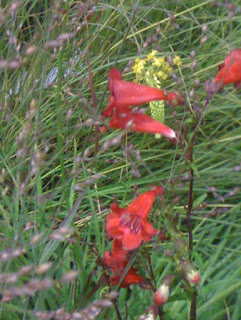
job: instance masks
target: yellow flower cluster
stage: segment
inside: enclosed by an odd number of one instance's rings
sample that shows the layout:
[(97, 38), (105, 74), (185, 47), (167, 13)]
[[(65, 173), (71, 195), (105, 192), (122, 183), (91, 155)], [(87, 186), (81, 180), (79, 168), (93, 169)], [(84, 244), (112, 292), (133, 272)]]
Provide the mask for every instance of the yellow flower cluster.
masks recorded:
[[(136, 75), (136, 82), (143, 83), (156, 88), (161, 88), (162, 82), (168, 79), (173, 69), (166, 60), (165, 56), (159, 57), (157, 56), (158, 50), (153, 50), (148, 54), (146, 58), (142, 59), (138, 58), (135, 59), (135, 63), (132, 68), (133, 71)], [(154, 119), (161, 122), (164, 122), (165, 110), (165, 106), (163, 101), (154, 101), (149, 104), (151, 110), (151, 114)], [(174, 56), (173, 61), (173, 66), (180, 67), (182, 64), (182, 59), (178, 56)]]
[[(132, 68), (133, 71), (136, 75), (136, 80), (138, 81), (142, 81), (142, 80), (146, 81), (149, 76), (150, 75), (146, 76), (146, 75), (148, 71), (152, 74), (152, 78), (156, 80), (157, 83), (160, 83), (160, 80), (166, 80), (169, 76), (173, 69), (172, 68), (167, 62), (165, 57), (160, 57), (156, 56), (158, 52), (157, 50), (154, 50), (149, 53), (145, 59), (136, 58), (135, 63)], [(174, 56), (173, 61), (173, 65), (179, 66), (183, 65), (180, 57), (178, 56)]]

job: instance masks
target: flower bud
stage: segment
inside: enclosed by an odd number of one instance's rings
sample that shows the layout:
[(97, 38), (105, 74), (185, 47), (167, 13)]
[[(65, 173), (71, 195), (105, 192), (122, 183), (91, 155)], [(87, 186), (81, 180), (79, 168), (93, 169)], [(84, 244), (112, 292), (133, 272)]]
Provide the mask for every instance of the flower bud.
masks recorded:
[(205, 91), (208, 93), (212, 95), (216, 92), (218, 87), (217, 83), (214, 82), (216, 81), (212, 81), (206, 80), (205, 85)]
[(196, 90), (192, 89), (189, 94), (189, 95), (192, 99), (195, 95), (195, 91)]
[(207, 41), (208, 37), (207, 36), (203, 36), (200, 41), (200, 44), (203, 44)]
[(205, 33), (206, 32), (208, 28), (207, 24), (204, 24), (201, 29), (202, 29), (202, 33)]
[(174, 239), (174, 247), (176, 252), (179, 257), (183, 257), (187, 252), (188, 251), (186, 243), (183, 239), (176, 237)]
[(157, 305), (164, 305), (167, 301), (169, 296), (170, 288), (172, 284), (174, 277), (173, 275), (168, 275), (164, 277), (161, 283), (161, 285), (155, 293), (154, 296), (154, 303)]
[(185, 260), (182, 260), (182, 269), (188, 281), (192, 284), (198, 284), (200, 282), (201, 278), (200, 274), (199, 273), (193, 265), (189, 262)]
[(194, 84), (197, 88), (200, 84), (200, 79), (198, 78), (197, 77), (194, 83)]
[(193, 61), (191, 65), (191, 71), (193, 72), (196, 68), (197, 64), (196, 61)]
[(169, 55), (167, 58), (167, 62), (171, 67), (173, 64), (173, 60), (172, 56)]
[(190, 58), (193, 60), (195, 56), (195, 50), (192, 50), (190, 54)]

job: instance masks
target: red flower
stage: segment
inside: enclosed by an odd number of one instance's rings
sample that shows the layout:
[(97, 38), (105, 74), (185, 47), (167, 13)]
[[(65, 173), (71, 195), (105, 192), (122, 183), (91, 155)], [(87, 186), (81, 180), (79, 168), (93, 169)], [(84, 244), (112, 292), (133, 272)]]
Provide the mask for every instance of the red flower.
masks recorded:
[(130, 106), (136, 106), (156, 100), (162, 100), (175, 101), (176, 104), (184, 101), (183, 97), (179, 94), (173, 93), (167, 93), (163, 90), (132, 82), (122, 80), (122, 75), (120, 71), (116, 69), (111, 69), (109, 72), (109, 88), (111, 92), (111, 95), (108, 106), (106, 108), (101, 114), (106, 117), (111, 117), (114, 113), (118, 115), (121, 114), (130, 112)]
[[(110, 281), (112, 285), (118, 285), (127, 265), (128, 265), (128, 260), (126, 256), (127, 252), (123, 249), (121, 241), (117, 239), (114, 239), (113, 244), (113, 248), (111, 252), (105, 252), (104, 256), (104, 260), (106, 264), (114, 275), (110, 278)], [(143, 282), (143, 278), (138, 274), (136, 269), (131, 266), (129, 270), (128, 270), (121, 283), (120, 287), (125, 288), (123, 287), (128, 287), (129, 285), (136, 284)]]
[(231, 83), (234, 83), (235, 87), (241, 83), (241, 49), (233, 49), (228, 55), (225, 60), (223, 64), (219, 66), (219, 71), (215, 78), (216, 83), (217, 83), (221, 82), (223, 85)]
[(111, 252), (106, 251), (104, 254), (104, 260), (106, 265), (110, 268), (112, 272), (121, 268), (123, 268), (127, 265), (128, 261), (126, 257), (127, 252), (123, 248), (121, 241), (117, 239), (114, 239), (113, 244), (113, 248)]
[[(121, 288), (125, 288), (129, 286), (134, 284), (138, 284), (143, 282), (143, 278), (138, 274), (136, 269), (132, 267), (131, 267), (123, 279), (120, 285)], [(110, 280), (111, 284), (114, 285), (118, 285), (120, 281), (122, 275), (124, 271), (124, 270), (120, 272), (116, 275), (111, 277)]]
[(142, 194), (133, 201), (124, 209), (120, 208), (117, 203), (113, 203), (111, 206), (112, 213), (108, 214), (107, 219), (106, 231), (109, 237), (117, 239), (121, 241), (124, 249), (128, 250), (132, 250), (136, 248), (140, 245), (142, 241), (149, 241), (152, 237), (154, 235), (158, 233), (158, 230), (154, 229), (150, 222), (147, 221), (148, 216), (151, 208), (156, 196), (162, 193), (163, 191), (162, 187), (159, 186), (153, 190), (148, 191)]
[(155, 120), (149, 116), (141, 113), (126, 113), (128, 114), (118, 115), (114, 115), (111, 119), (109, 124), (110, 128), (123, 129), (129, 128), (130, 130), (138, 132), (154, 133), (154, 134), (158, 133), (169, 138), (176, 138), (176, 134), (175, 133), (172, 129), (165, 125)]

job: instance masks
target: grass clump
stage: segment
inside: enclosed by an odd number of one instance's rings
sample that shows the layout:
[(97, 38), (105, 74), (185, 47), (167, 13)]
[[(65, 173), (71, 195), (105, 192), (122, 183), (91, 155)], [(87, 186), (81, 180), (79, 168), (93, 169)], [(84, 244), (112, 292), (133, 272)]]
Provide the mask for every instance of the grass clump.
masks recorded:
[[(82, 319), (149, 319), (145, 313), (161, 319), (205, 319), (209, 318), (238, 320), (240, 316), (240, 215), (240, 170), (241, 166), (240, 139), (240, 91), (229, 84), (219, 91), (211, 92), (209, 81), (215, 78), (219, 66), (231, 50), (240, 47), (240, 7), (229, 2), (197, 1), (110, 1), (89, 1), (85, 2), (67, 1), (2, 1), (0, 9), (0, 78), (1, 82), (0, 107), (0, 198), (0, 279), (1, 319), (73, 319), (78, 316)], [(155, 139), (155, 135), (106, 129), (104, 133), (98, 130), (109, 123), (99, 115), (108, 103), (107, 75), (111, 68), (122, 69), (124, 80), (136, 81), (135, 62), (144, 61), (153, 51), (159, 59), (168, 58), (169, 68), (173, 68), (168, 78), (156, 83), (140, 80), (146, 84), (170, 91), (177, 89), (186, 97), (185, 106), (165, 106), (165, 121), (183, 138), (173, 145), (166, 139)], [(108, 284), (109, 271), (104, 261), (104, 252), (111, 250), (110, 240), (105, 233), (106, 217), (114, 200), (124, 209), (135, 198), (155, 185), (162, 185), (165, 189), (164, 197), (155, 202), (149, 220), (167, 239), (157, 237), (134, 251), (129, 260), (147, 281), (140, 286), (120, 288)], [(167, 274), (175, 274), (168, 302), (161, 308), (153, 306), (153, 294)], [(190, 260), (202, 277), (198, 286), (188, 285), (180, 263), (184, 259)], [(179, 253), (175, 241), (178, 235), (184, 243), (184, 253)]]

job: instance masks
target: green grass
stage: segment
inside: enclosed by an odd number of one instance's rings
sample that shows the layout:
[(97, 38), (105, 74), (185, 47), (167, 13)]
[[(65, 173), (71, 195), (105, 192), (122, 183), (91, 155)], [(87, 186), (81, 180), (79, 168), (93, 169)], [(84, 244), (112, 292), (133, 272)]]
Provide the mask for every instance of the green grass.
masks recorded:
[[(137, 51), (141, 50), (140, 56), (144, 57), (153, 49), (162, 47), (161, 55), (180, 55), (183, 61), (178, 75), (183, 83), (179, 86), (170, 79), (165, 89), (170, 90), (177, 88), (184, 94), (189, 106), (193, 109), (193, 100), (188, 95), (193, 87), (196, 78), (200, 78), (200, 86), (195, 89), (195, 98), (202, 107), (207, 97), (204, 86), (205, 81), (213, 79), (217, 72), (217, 68), (231, 49), (240, 47), (241, 30), (240, 13), (236, 12), (230, 21), (226, 6), (215, 7), (212, 1), (107, 1), (92, 3), (82, 15), (79, 1), (60, 1), (59, 9), (55, 1), (23, 1), (14, 12), (10, 7), (12, 1), (2, 1), (3, 14), (0, 10), (0, 45), (1, 59), (22, 61), (22, 66), (16, 69), (6, 68), (0, 70), (1, 91), (0, 98), (0, 198), (0, 238), (1, 252), (23, 248), (25, 253), (7, 260), (0, 259), (1, 274), (18, 272), (23, 266), (32, 266), (32, 271), (18, 277), (14, 283), (0, 282), (0, 295), (9, 287), (20, 287), (33, 278), (41, 279), (46, 277), (53, 280), (51, 287), (30, 296), (24, 295), (15, 297), (9, 302), (0, 302), (1, 319), (36, 319), (31, 312), (55, 310), (62, 307), (68, 312), (85, 308), (95, 299), (99, 299), (110, 289), (104, 284), (98, 288), (97, 284), (104, 270), (98, 261), (111, 246), (105, 232), (106, 215), (115, 196), (121, 206), (126, 206), (134, 197), (134, 187), (138, 186), (139, 193), (147, 191), (151, 185), (163, 185), (167, 188), (163, 202), (157, 200), (149, 218), (155, 227), (161, 228), (168, 225), (171, 215), (179, 214), (178, 228), (188, 242), (185, 206), (188, 202), (189, 182), (179, 185), (180, 181), (189, 171), (189, 165), (184, 163), (188, 145), (182, 149), (165, 139), (156, 140), (153, 135), (134, 133), (123, 134), (122, 143), (111, 145), (107, 150), (103, 150), (103, 144), (118, 136), (121, 132), (109, 130), (99, 135), (99, 142), (94, 126), (87, 126), (87, 119), (100, 120), (99, 115), (108, 103), (109, 93), (107, 83), (108, 70), (114, 66), (123, 71), (128, 63), (137, 57)], [(221, 93), (217, 93), (212, 97), (197, 131), (193, 155), (194, 183), (194, 200), (197, 205), (205, 205), (193, 211), (192, 221), (194, 262), (202, 276), (201, 283), (197, 286), (197, 319), (240, 319), (241, 291), (240, 270), (240, 192), (226, 197), (231, 191), (240, 186), (240, 171), (235, 170), (241, 163), (240, 137), (241, 111), (241, 92), (228, 84)], [(118, 300), (119, 309), (123, 320), (127, 309), (128, 319), (137, 319), (153, 302), (153, 292), (135, 286), (130, 289), (120, 289)], [(164, 275), (175, 272), (174, 265), (163, 251), (174, 247), (171, 242), (161, 243), (154, 239), (146, 245), (150, 253), (154, 274), (158, 284)], [(186, 299), (177, 276), (172, 288), (170, 300), (164, 307), (164, 319), (188, 319), (190, 300)], [(192, 128), (193, 119), (186, 109), (181, 106), (176, 108), (176, 118), (172, 116), (173, 107), (166, 107), (166, 124), (175, 130), (179, 129), (179, 122)], [(74, 228), (73, 234), (61, 243), (50, 236), (62, 225)], [(87, 58), (88, 49), (98, 109), (93, 106), (90, 87)], [(56, 40), (63, 33), (75, 33), (54, 50), (45, 45), (51, 40)], [(79, 270), (79, 276), (72, 282), (62, 284), (61, 277), (70, 270)], [(102, 312), (98, 319), (117, 319), (114, 307)], [(48, 261), (53, 263), (45, 275), (38, 274), (36, 270), (39, 265)], [(206, 42), (200, 46), (201, 28), (204, 24), (208, 25)], [(157, 42), (150, 42), (147, 48), (143, 49), (145, 41), (155, 35), (158, 25), (160, 29)], [(167, 15), (167, 10), (175, 15), (179, 28), (175, 29)], [(139, 253), (141, 274), (146, 276), (146, 263)], [(195, 49), (196, 68), (192, 73), (190, 54)], [(50, 73), (55, 67), (57, 71), (53, 83), (46, 84)], [(100, 178), (85, 186), (85, 181), (96, 174), (102, 174)], [(131, 81), (135, 77), (130, 68), (123, 78)], [(26, 49), (33, 46), (37, 49), (32, 55), (26, 55)], [(133, 144), (129, 157), (123, 155), (124, 149)], [(134, 176), (132, 169), (134, 163), (142, 176)], [(42, 234), (41, 238), (36, 244), (31, 242), (34, 236)], [(214, 187), (219, 196), (215, 198), (209, 187)], [(141, 161), (136, 156), (136, 150), (140, 151)], [(191, 138), (193, 130), (189, 130), (187, 138)], [(89, 150), (86, 162), (82, 157)], [(85, 17), (93, 11), (88, 21)], [(174, 204), (177, 195), (181, 199)]]

